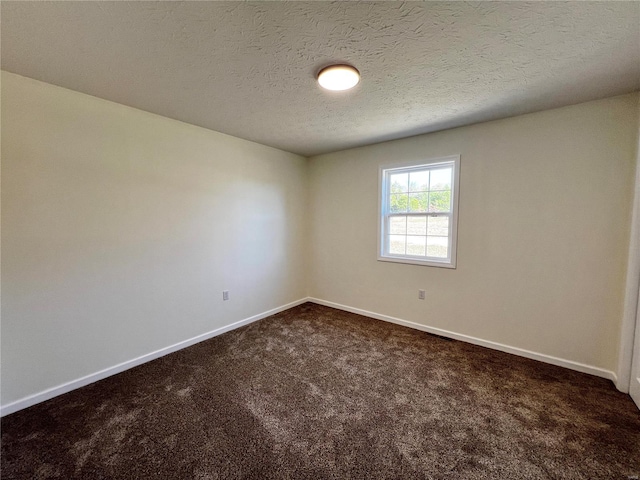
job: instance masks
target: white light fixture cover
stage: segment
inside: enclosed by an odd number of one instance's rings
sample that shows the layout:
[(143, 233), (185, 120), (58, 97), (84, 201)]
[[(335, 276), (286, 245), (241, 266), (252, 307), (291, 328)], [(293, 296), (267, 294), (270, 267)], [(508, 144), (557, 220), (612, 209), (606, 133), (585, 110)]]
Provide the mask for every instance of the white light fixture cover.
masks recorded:
[(360, 75), (357, 69), (349, 65), (332, 65), (321, 70), (318, 75), (318, 83), (325, 89), (336, 91), (347, 90), (352, 88), (359, 83)]

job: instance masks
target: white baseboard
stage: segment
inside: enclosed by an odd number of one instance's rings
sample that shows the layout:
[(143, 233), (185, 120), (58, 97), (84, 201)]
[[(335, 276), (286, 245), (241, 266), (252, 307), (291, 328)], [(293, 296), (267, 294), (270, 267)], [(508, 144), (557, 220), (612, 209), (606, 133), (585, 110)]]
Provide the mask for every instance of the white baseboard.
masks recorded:
[(236, 322), (133, 359), (29, 396), (0, 407), (0, 416), (4, 416), (61, 395), (137, 366), (251, 323), (304, 303), (310, 302), (396, 324), (415, 329), (508, 353), (608, 379), (616, 383), (616, 374), (612, 371), (572, 361), (530, 351), (437, 328), (361, 309), (311, 297), (307, 297)]
[(325, 300), (309, 297), (308, 301), (314, 303), (377, 319), (445, 337), (504, 352), (531, 359), (611, 380), (615, 385), (617, 379), (616, 374), (612, 371), (607, 370), (573, 361), (531, 351), (494, 342), (425, 325), (361, 309), (339, 304)]
[(262, 319), (288, 309), (307, 302), (307, 297), (236, 322), (158, 350), (74, 380), (29, 396), (0, 407), (0, 416), (4, 416), (42, 402), (124, 371), (182, 349)]

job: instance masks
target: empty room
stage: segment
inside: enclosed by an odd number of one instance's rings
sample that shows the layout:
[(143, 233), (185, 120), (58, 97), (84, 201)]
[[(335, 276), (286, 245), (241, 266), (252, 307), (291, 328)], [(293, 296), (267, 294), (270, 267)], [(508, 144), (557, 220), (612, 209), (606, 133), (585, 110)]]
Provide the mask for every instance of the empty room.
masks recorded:
[(1, 479), (636, 479), (640, 477), (640, 180), (640, 2), (568, 2), (4, 1), (0, 2), (1, 103), (1, 298), (0, 387)]

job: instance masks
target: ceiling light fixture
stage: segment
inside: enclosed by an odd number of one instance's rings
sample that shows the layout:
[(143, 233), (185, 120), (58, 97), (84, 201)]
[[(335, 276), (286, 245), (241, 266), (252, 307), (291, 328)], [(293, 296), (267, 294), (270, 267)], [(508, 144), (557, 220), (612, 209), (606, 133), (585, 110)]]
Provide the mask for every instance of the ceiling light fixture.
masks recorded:
[(357, 69), (349, 65), (333, 65), (325, 68), (320, 71), (317, 78), (319, 85), (328, 90), (339, 91), (351, 89), (359, 83), (360, 79), (360, 74)]

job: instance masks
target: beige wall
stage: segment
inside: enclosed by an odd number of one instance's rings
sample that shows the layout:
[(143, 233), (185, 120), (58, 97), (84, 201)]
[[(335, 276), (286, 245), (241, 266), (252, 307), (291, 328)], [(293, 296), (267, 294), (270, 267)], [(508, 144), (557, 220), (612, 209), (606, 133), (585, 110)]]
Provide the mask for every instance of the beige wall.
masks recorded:
[[(629, 95), (305, 159), (294, 155), (4, 72), (2, 76), (2, 406), (307, 296), (313, 297), (611, 371), (616, 368), (638, 125), (638, 95)], [(450, 155), (461, 154), (458, 266), (455, 270), (376, 261), (378, 165)], [(417, 289), (427, 290), (427, 300), (417, 300)], [(221, 290), (231, 291), (231, 301), (222, 302)]]
[[(607, 370), (614, 371), (616, 366), (623, 298), (635, 161), (634, 152), (638, 130), (638, 96), (633, 94), (314, 157), (310, 161), (312, 240), (310, 295), (320, 299)], [(450, 155), (461, 154), (458, 248), (458, 264), (456, 270), (382, 262), (376, 261), (378, 177), (378, 165)], [(427, 290), (426, 301), (418, 300), (418, 288)]]
[[(306, 238), (307, 160), (301, 157), (4, 72), (2, 76), (2, 401), (3, 405), (293, 301), (306, 297)], [(231, 291), (231, 301), (222, 303), (222, 289)]]

